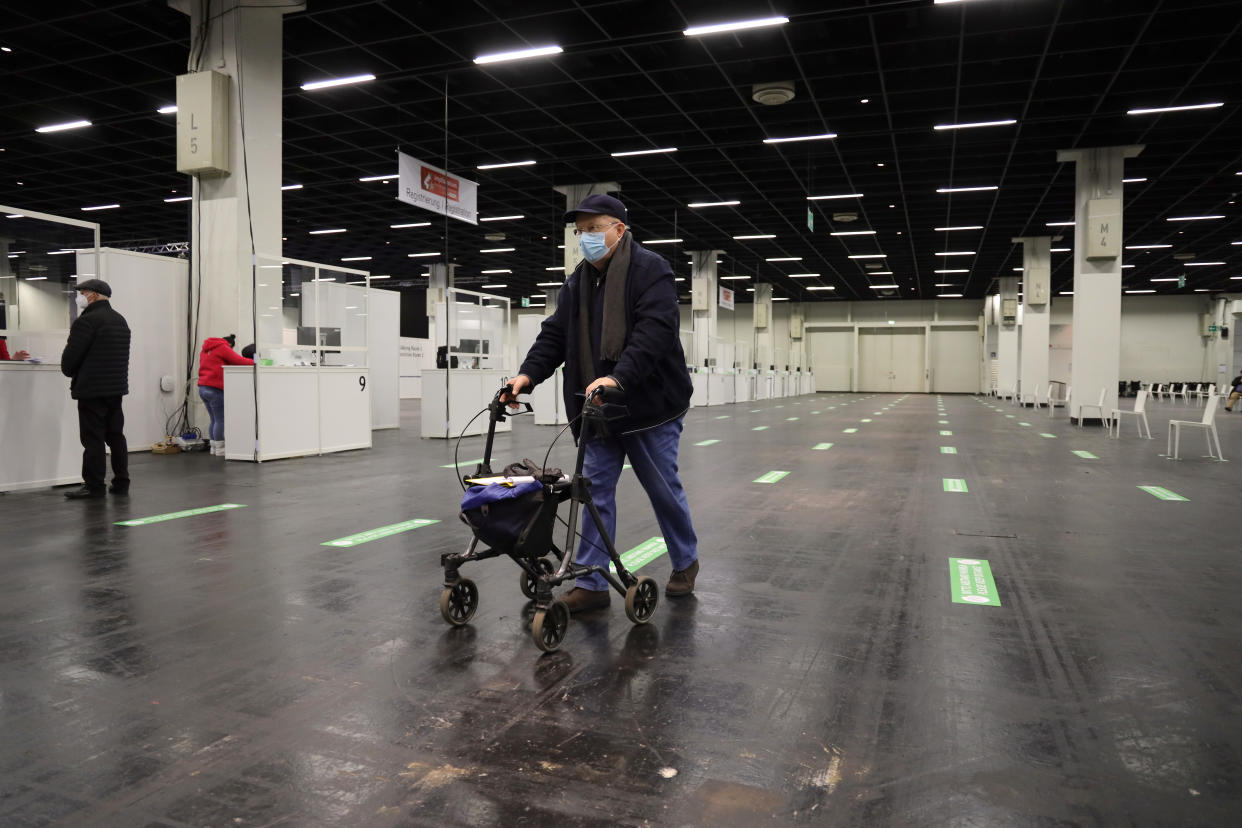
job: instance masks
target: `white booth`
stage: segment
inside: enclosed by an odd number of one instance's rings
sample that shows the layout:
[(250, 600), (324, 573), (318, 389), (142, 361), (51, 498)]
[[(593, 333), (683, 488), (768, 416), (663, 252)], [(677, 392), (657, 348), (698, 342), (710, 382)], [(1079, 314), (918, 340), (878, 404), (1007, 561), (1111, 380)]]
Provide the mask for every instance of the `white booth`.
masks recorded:
[[(421, 370), (421, 436), (425, 438), (453, 438), (487, 433), (488, 416), (476, 416), (515, 371), (510, 363), (509, 300), (504, 297), (455, 288), (446, 288), (443, 300), (433, 304), (437, 349), (437, 368)], [(512, 431), (512, 422), (507, 419), (497, 425), (497, 432)]]

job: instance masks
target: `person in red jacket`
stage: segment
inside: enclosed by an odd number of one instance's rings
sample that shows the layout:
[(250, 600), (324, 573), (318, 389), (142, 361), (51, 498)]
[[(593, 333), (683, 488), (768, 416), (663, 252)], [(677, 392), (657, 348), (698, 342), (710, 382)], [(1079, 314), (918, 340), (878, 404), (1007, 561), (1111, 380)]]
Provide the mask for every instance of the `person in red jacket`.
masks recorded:
[(7, 347), (5, 337), (0, 337), (0, 361), (23, 361), (29, 358), (29, 353), (24, 350), (18, 350), (11, 357)]
[(241, 356), (234, 351), (235, 335), (231, 334), (222, 338), (210, 337), (205, 340), (199, 359), (198, 387), (200, 396), (208, 411), (210, 419), (209, 434), (212, 455), (223, 456), (225, 452), (224, 429), (224, 392), (223, 365), (253, 366), (255, 361)]

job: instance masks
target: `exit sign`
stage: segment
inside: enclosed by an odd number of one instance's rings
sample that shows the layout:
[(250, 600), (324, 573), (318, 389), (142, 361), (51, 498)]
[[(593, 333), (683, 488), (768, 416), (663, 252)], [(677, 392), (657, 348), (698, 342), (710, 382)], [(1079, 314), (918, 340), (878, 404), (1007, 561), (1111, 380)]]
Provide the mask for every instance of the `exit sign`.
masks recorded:
[(1218, 327), (1217, 325), (1209, 325), (1209, 329), (1208, 327), (1209, 332), (1213, 333), (1217, 332), (1219, 328)]

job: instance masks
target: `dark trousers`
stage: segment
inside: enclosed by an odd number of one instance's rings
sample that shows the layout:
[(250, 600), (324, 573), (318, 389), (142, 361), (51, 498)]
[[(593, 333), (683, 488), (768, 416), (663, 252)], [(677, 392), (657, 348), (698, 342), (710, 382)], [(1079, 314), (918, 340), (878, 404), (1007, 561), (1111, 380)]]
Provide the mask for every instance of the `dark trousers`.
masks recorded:
[(106, 471), (106, 456), (105, 446), (111, 450), (114, 487), (125, 488), (129, 486), (127, 443), (123, 432), (124, 420), (122, 409), (122, 396), (84, 399), (78, 400), (80, 438), (83, 448), (82, 476), (86, 487), (96, 491), (105, 489)]

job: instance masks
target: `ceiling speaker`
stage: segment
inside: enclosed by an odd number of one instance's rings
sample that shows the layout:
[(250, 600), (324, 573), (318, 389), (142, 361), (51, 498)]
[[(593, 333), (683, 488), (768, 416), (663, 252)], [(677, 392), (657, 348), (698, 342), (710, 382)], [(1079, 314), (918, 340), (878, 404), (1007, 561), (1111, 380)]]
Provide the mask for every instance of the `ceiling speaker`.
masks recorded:
[(795, 97), (794, 81), (777, 81), (775, 82), (762, 83), (753, 85), (752, 99), (761, 104), (773, 106), (787, 103)]

